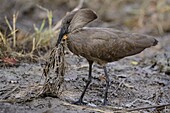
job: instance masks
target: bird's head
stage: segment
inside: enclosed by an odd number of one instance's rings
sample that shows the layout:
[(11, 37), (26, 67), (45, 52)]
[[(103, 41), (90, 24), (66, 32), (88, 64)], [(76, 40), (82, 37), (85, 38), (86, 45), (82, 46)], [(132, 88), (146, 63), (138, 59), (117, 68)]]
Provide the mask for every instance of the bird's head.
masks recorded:
[(61, 27), (59, 35), (57, 42), (57, 46), (59, 45), (64, 35), (68, 34), (73, 31), (79, 28), (81, 28), (88, 24), (89, 23), (97, 18), (97, 16), (95, 12), (90, 9), (79, 9), (81, 10), (76, 10), (78, 11), (71, 12), (68, 14), (63, 18)]

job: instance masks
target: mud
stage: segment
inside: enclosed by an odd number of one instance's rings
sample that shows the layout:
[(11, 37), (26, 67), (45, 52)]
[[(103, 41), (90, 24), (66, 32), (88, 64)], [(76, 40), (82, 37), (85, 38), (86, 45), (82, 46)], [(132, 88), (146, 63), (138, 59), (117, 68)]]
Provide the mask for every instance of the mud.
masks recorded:
[[(78, 99), (86, 83), (88, 75), (88, 63), (84, 58), (76, 56), (69, 52), (66, 54), (67, 70), (65, 77), (64, 90), (59, 98), (46, 97), (40, 98), (25, 102), (4, 102), (3, 100), (10, 98), (16, 98), (25, 97), (25, 91), (29, 89), (29, 87), (39, 84), (43, 84), (42, 69), (44, 62), (32, 63), (28, 61), (20, 63), (19, 66), (5, 67), (1, 64), (0, 71), (0, 113), (85, 113), (108, 112), (118, 111), (120, 109), (145, 107), (165, 104), (170, 103), (170, 34), (164, 34), (166, 35), (158, 38), (159, 44), (155, 47), (150, 48), (137, 55), (125, 58), (119, 61), (108, 64), (107, 68), (110, 76), (111, 84), (108, 95), (109, 105), (107, 106), (101, 106), (103, 100), (105, 85), (105, 81), (103, 69), (98, 65), (94, 63), (93, 70), (93, 80), (85, 95), (84, 100), (89, 104), (85, 106), (78, 106), (70, 104)], [(144, 20), (143, 25), (138, 25), (140, 21), (136, 17), (133, 13), (137, 11), (136, 8), (141, 8), (142, 1), (135, 2), (127, 0), (126, 3), (115, 1), (116, 3), (112, 0), (105, 1), (97, 0), (92, 1), (86, 0), (85, 6), (95, 10), (100, 18), (94, 26), (98, 26), (116, 28), (127, 31), (131, 30), (134, 32), (147, 33), (151, 36), (150, 32), (156, 34), (163, 30), (168, 32), (170, 28), (169, 21), (169, 13), (168, 11), (162, 14), (167, 18), (160, 20), (157, 16), (161, 15), (155, 4), (156, 0), (151, 3), (151, 8), (145, 8), (147, 13), (148, 19)], [(4, 18), (6, 15), (10, 23), (12, 22), (12, 15), (17, 12), (19, 12), (19, 14), (16, 25), (18, 29), (27, 34), (27, 32), (31, 33), (34, 32), (33, 26), (35, 22), (38, 27), (42, 25), (42, 20), (48, 20), (47, 14), (48, 13), (37, 6), (38, 5), (53, 11), (53, 22), (54, 26), (67, 12), (77, 7), (78, 1), (60, 0), (52, 0), (48, 1), (44, 0), (2, 0), (1, 8), (0, 27), (0, 31), (4, 31), (7, 34), (11, 34)], [(136, 111), (132, 113), (149, 113), (153, 112), (158, 113), (170, 113), (170, 107), (165, 107), (157, 109), (155, 108), (145, 110)], [(166, 6), (170, 2), (162, 4), (161, 2), (160, 8), (167, 8)], [(161, 26), (161, 31), (157, 30), (158, 22)], [(123, 6), (119, 3), (123, 3)], [(164, 12), (164, 9), (160, 10)]]
[[(117, 109), (142, 107), (158, 105), (170, 103), (170, 77), (169, 73), (170, 67), (169, 63), (170, 55), (170, 48), (169, 41), (170, 43), (169, 35), (167, 35), (159, 39), (160, 44), (155, 47), (150, 48), (137, 55), (125, 58), (119, 61), (108, 64), (107, 67), (110, 76), (111, 84), (109, 91), (108, 98), (109, 102), (109, 106)], [(113, 109), (109, 109), (108, 106), (102, 107), (101, 106), (103, 100), (105, 84), (104, 73), (102, 69), (99, 65), (95, 64), (93, 67), (93, 80), (85, 95), (84, 100), (89, 103), (87, 106), (76, 106), (70, 103), (76, 101), (79, 97), (82, 91), (88, 76), (88, 63), (84, 58), (75, 56), (71, 53), (66, 54), (67, 67), (67, 71), (65, 77), (65, 86), (64, 90), (59, 98), (48, 97), (35, 99), (29, 102), (16, 103), (0, 102), (0, 113), (75, 113), (104, 112), (108, 110), (113, 112)], [(42, 65), (43, 61), (38, 63), (22, 63), (17, 67), (1, 67), (0, 72), (0, 99), (6, 99), (10, 96), (16, 97), (22, 95), (22, 93), (17, 93), (32, 85), (39, 83), (43, 83), (42, 70)], [(156, 109), (142, 110), (137, 112), (141, 112), (146, 113), (159, 111), (162, 113), (166, 113), (170, 112), (170, 108), (167, 107), (160, 110)]]

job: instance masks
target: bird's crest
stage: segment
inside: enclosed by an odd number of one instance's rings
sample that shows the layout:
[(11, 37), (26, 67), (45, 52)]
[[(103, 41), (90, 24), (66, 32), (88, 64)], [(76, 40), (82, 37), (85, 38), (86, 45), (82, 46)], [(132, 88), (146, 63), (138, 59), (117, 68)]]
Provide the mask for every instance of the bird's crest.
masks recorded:
[[(75, 14), (73, 13), (70, 13), (75, 15), (73, 16), (72, 14), (72, 18), (70, 22), (69, 30), (70, 32), (75, 30), (79, 28), (81, 28), (85, 26), (89, 23), (97, 18), (97, 16), (95, 12), (90, 9), (81, 9), (75, 12)], [(70, 17), (69, 13), (65, 18)], [(65, 20), (66, 22), (66, 19)]]

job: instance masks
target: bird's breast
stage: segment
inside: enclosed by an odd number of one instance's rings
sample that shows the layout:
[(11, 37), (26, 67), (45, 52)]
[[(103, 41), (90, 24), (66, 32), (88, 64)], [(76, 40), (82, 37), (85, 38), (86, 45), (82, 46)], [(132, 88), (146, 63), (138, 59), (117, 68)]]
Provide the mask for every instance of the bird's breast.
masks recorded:
[(75, 54), (78, 55), (80, 55), (80, 52), (82, 48), (82, 43), (79, 39), (73, 38), (68, 35), (66, 36), (67, 38), (66, 37), (67, 45), (70, 51)]

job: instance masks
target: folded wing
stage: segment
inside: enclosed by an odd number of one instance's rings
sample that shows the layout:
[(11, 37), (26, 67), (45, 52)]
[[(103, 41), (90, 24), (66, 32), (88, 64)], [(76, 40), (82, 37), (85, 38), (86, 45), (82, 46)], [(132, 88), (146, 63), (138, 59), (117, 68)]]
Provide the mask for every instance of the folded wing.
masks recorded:
[(141, 52), (142, 51), (146, 48), (153, 46), (157, 44), (157, 40), (150, 36), (137, 34), (132, 34), (106, 28), (88, 28), (80, 30), (78, 32), (70, 34), (69, 37), (69, 39), (71, 43), (70, 50), (74, 53), (81, 56), (85, 57), (90, 60), (90, 59), (95, 60), (98, 62), (97, 60), (103, 60), (103, 62), (112, 62), (120, 59), (124, 57), (134, 55)]

